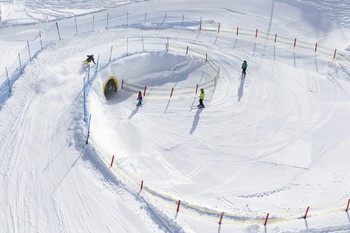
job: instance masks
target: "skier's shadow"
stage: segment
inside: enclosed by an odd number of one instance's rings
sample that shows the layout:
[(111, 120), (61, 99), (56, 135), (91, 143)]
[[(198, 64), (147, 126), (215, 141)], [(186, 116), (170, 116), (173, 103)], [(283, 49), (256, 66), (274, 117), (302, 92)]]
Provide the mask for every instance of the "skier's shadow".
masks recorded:
[(133, 111), (129, 117), (128, 119), (131, 119), (138, 111), (140, 106), (136, 106), (135, 110), (133, 110)]
[(244, 93), (244, 89), (245, 77), (243, 74), (240, 78), (240, 85), (238, 89), (238, 102), (240, 101)]
[(196, 130), (200, 117), (200, 113), (201, 113), (203, 108), (198, 108), (194, 119), (192, 124), (192, 128), (191, 128), (190, 133), (192, 136), (193, 132)]

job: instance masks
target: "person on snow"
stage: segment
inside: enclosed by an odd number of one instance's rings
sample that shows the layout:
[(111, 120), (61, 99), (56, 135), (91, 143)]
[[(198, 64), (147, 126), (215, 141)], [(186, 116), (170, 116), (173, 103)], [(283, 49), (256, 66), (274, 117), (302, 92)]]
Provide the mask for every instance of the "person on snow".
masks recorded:
[(205, 98), (204, 90), (202, 87), (200, 90), (199, 99), (199, 103), (198, 107), (204, 108), (205, 107), (203, 103), (204, 98)]
[(94, 55), (87, 55), (87, 59), (85, 61), (86, 64), (90, 64), (91, 60), (94, 64), (96, 64), (94, 59)]
[(242, 70), (242, 76), (244, 76), (245, 78), (246, 75), (247, 63), (245, 59), (244, 61), (241, 68)]
[(142, 94), (140, 90), (138, 93), (138, 97), (137, 98), (138, 102), (136, 106), (138, 106), (142, 105)]

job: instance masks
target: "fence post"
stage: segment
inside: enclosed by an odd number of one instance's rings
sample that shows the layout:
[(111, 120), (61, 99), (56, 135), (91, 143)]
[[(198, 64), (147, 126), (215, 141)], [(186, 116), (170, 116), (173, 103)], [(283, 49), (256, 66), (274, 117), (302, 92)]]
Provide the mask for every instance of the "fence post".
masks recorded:
[(315, 45), (315, 53), (317, 50), (318, 44), (316, 42)]
[(146, 23), (147, 16), (147, 12), (145, 12), (144, 20)]
[(107, 23), (106, 28), (108, 31), (109, 21), (109, 14), (107, 12)]
[(182, 28), (184, 24), (184, 14), (182, 17)]
[(172, 87), (170, 95), (170, 97), (172, 97), (174, 89), (174, 87)]
[(308, 210), (309, 212), (309, 207), (307, 207), (305, 214), (303, 218), (306, 219), (307, 218)]
[(74, 18), (75, 22), (76, 36), (78, 33), (77, 20), (78, 19)]
[(266, 225), (268, 220), (269, 214), (270, 213), (267, 213), (264, 224), (265, 227)]
[(21, 74), (23, 74), (22, 64), (20, 56), (20, 53), (18, 53), (18, 56), (20, 68)]
[(141, 181), (140, 190), (144, 189), (143, 188), (143, 185), (144, 181), (143, 180)]
[(239, 26), (237, 26), (237, 30), (236, 33), (238, 37), (239, 34)]
[(165, 21), (167, 16), (167, 13), (165, 13), (165, 16), (164, 16), (162, 24), (164, 24)]
[(221, 24), (219, 22), (218, 27), (218, 31), (216, 32), (220, 33), (220, 28)]
[(181, 203), (181, 200), (178, 200), (177, 208), (177, 212), (179, 212), (180, 207)]
[(167, 37), (166, 50), (168, 53), (169, 49), (169, 37)]
[(221, 226), (223, 218), (224, 214), (224, 212), (222, 212), (220, 216), (219, 223)]
[(39, 32), (39, 36), (40, 40), (41, 50), (43, 49), (42, 39), (41, 32), (40, 30)]
[(123, 89), (124, 84), (124, 80), (122, 78), (122, 82), (121, 89)]
[(195, 94), (197, 94), (198, 88), (198, 84), (196, 84), (196, 87)]
[(294, 49), (296, 47), (296, 43), (297, 39), (295, 37), (294, 44)]
[(113, 166), (114, 158), (115, 156), (113, 154), (110, 166), (111, 168)]
[(5, 70), (6, 68), (6, 74), (9, 88), (9, 93), (11, 93), (11, 87), (9, 79), (8, 70), (6, 66)]
[(144, 92), (143, 96), (147, 95), (146, 94), (147, 86), (144, 86)]
[(61, 41), (61, 37), (59, 29), (58, 22), (56, 22), (56, 26), (58, 34), (59, 41), (60, 39)]
[(142, 36), (142, 43), (143, 53), (145, 51), (144, 46), (144, 40)]
[(27, 40), (28, 51), (30, 60), (31, 63), (32, 61), (32, 60), (30, 48), (29, 41)]
[(188, 55), (189, 46), (187, 46), (186, 49), (186, 55)]
[(128, 55), (128, 39), (127, 37), (127, 41), (126, 52), (127, 57)]
[(258, 29), (256, 29), (255, 39), (256, 37), (257, 39), (258, 33)]
[(126, 20), (126, 24), (128, 27), (128, 22), (129, 14), (127, 11)]
[(202, 17), (200, 17), (200, 25), (199, 29), (201, 32), (202, 26)]
[(350, 200), (349, 198), (347, 206), (345, 210), (347, 212), (348, 212), (350, 201)]
[(90, 113), (89, 120), (88, 129), (88, 133), (86, 141), (86, 144), (88, 144), (88, 141), (90, 133), (90, 127), (91, 119), (91, 115)]
[(277, 32), (275, 35), (274, 43), (276, 43), (277, 39)]
[(333, 60), (336, 58), (337, 50), (336, 48), (334, 52)]
[(110, 53), (109, 62), (110, 64), (111, 61), (113, 48), (113, 45), (111, 45)]
[(95, 23), (95, 16), (93, 14), (93, 28), (92, 28), (94, 31)]
[(207, 62), (208, 60), (208, 56), (206, 52), (206, 57), (205, 61)]

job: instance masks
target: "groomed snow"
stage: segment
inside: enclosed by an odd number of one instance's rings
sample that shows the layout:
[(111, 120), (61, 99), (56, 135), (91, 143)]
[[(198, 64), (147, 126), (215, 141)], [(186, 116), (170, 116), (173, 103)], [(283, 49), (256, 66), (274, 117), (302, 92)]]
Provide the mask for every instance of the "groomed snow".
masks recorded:
[[(0, 201), (3, 207), (0, 213), (0, 232), (346, 232), (350, 231), (349, 216), (344, 212), (349, 196), (348, 169), (350, 96), (347, 17), (339, 13), (339, 6), (309, 0), (304, 2), (290, 0), (272, 1), (218, 1), (211, 3), (194, 0), (188, 1), (175, 1), (78, 2), (59, 2), (21, 1), (1, 3), (1, 45), (2, 57), (0, 67), (15, 70), (18, 52), (26, 51), (26, 41), (35, 38), (40, 29), (46, 46), (34, 55), (33, 61), (25, 64), (24, 74), (17, 78), (11, 76), (12, 90), (8, 96), (5, 72), (1, 77), (0, 142)], [(93, 84), (87, 90), (87, 112), (91, 115), (89, 145), (85, 144), (88, 123), (83, 121), (83, 86), (87, 79), (87, 70), (81, 65), (87, 54), (94, 54), (99, 64), (91, 67), (89, 80)], [(112, 75), (118, 78), (119, 91), (105, 98), (102, 90), (104, 81)], [(197, 109), (198, 97), (195, 93), (197, 84), (206, 91), (205, 109)], [(144, 91), (144, 85), (147, 89), (142, 108), (136, 106), (137, 91)], [(248, 60), (248, 74), (242, 79), (240, 66), (243, 60)], [(45, 22), (67, 17), (59, 22), (62, 40), (58, 41), (55, 22)], [(263, 224), (267, 212), (271, 217), (266, 228)], [(310, 209), (307, 221), (302, 218), (308, 205)], [(176, 212), (177, 200), (183, 201), (180, 211)], [(218, 225), (220, 212), (224, 212), (223, 223)], [(343, 10), (349, 13), (350, 7), (342, 3)], [(333, 52), (337, 48), (338, 58), (333, 61)], [(113, 154), (115, 158), (113, 167), (109, 166)], [(313, 52), (316, 41), (320, 52)], [(78, 15), (76, 28), (72, 17)], [(106, 29), (106, 14), (110, 20)], [(277, 44), (272, 40), (278, 34)], [(96, 21), (92, 28), (92, 15)], [(239, 25), (240, 35), (235, 34)], [(255, 39), (256, 27), (259, 33)]]

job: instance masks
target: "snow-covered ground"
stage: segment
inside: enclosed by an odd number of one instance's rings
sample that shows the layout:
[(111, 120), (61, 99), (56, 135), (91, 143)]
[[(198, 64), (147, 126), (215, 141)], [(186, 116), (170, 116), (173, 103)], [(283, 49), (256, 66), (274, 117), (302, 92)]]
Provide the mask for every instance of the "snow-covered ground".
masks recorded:
[[(213, 2), (196, 0), (151, 1), (0, 1), (0, 74), (0, 185), (0, 204), (0, 232), (350, 232), (350, 216), (344, 211), (349, 199), (349, 162), (350, 132), (349, 25), (350, 2), (346, 1), (286, 0), (259, 1), (255, 0), (236, 1), (222, 0)], [(112, 75), (118, 79), (119, 91), (106, 99), (103, 93), (103, 83)], [(94, 54), (98, 64), (91, 67), (89, 75), (82, 63), (87, 54)], [(197, 85), (206, 92), (205, 109), (197, 109), (198, 100)], [(144, 85), (147, 89), (142, 108), (136, 106), (137, 91), (144, 91)], [(240, 67), (244, 59), (248, 62), (247, 77), (242, 79)], [(84, 122), (84, 93), (91, 121)], [(267, 227), (263, 225), (267, 212), (270, 218)], [(310, 207), (307, 220), (302, 219), (307, 207)], [(89, 145), (85, 144), (90, 122)], [(19, 58), (24, 71), (21, 75)], [(181, 199), (180, 210), (175, 211)], [(222, 224), (218, 224), (222, 212)], [(114, 154), (114, 164), (110, 166)]]

